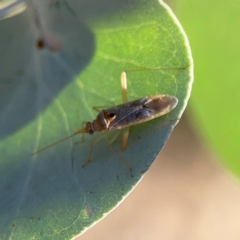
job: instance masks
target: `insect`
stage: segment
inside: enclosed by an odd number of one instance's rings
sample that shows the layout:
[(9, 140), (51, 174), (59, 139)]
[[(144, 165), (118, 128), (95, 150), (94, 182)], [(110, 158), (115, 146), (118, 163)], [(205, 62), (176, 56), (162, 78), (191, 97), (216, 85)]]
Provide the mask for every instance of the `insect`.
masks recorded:
[[(126, 150), (127, 146), (127, 142), (129, 137), (130, 127), (134, 125), (142, 123), (164, 115), (168, 113), (177, 106), (178, 100), (176, 97), (167, 95), (156, 95), (142, 98), (129, 102), (128, 103), (127, 90), (127, 81), (126, 72), (122, 72), (121, 77), (122, 104), (112, 107), (105, 109), (101, 109), (104, 107), (93, 107), (94, 110), (98, 112), (96, 119), (91, 122), (82, 122), (86, 125), (81, 129), (77, 128), (75, 132), (71, 135), (58, 141), (35, 152), (31, 155), (34, 155), (53, 146), (74, 136), (80, 134), (82, 134), (83, 139), (85, 133), (92, 134), (95, 132), (105, 132), (97, 138), (91, 145), (91, 146), (87, 162), (83, 166), (83, 167), (91, 162), (91, 157), (93, 148), (99, 141), (104, 135), (107, 131), (124, 129), (121, 146), (122, 151)], [(117, 138), (118, 134), (110, 141), (109, 145)], [(125, 163), (129, 167), (130, 171), (132, 171), (130, 167)]]

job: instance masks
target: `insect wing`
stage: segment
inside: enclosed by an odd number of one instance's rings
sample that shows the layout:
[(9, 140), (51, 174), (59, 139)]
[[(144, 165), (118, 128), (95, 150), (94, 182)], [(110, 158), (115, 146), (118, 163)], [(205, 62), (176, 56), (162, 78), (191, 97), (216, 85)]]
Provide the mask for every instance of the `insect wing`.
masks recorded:
[(109, 126), (109, 130), (120, 129), (141, 123), (148, 121), (157, 117), (159, 117), (167, 113), (176, 107), (178, 101), (175, 97), (164, 95), (154, 95), (156, 96), (147, 97), (123, 104), (117, 106), (106, 110), (109, 114), (112, 113), (116, 115), (116, 117)]

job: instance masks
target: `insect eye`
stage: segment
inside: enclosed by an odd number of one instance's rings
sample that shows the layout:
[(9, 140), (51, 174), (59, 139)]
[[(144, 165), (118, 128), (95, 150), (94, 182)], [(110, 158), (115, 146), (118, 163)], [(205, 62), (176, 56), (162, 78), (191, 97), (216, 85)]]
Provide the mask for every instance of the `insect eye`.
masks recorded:
[(89, 122), (86, 123), (86, 128), (85, 128), (89, 134), (93, 134), (94, 132), (94, 130), (92, 124)]
[(116, 117), (116, 114), (114, 113), (109, 113), (109, 115), (108, 115), (110, 119), (112, 119)]
[(91, 129), (89, 129), (88, 132), (89, 134), (93, 134), (95, 132)]
[(90, 128), (88, 132), (90, 133), (88, 134), (93, 134), (95, 132), (91, 129)]

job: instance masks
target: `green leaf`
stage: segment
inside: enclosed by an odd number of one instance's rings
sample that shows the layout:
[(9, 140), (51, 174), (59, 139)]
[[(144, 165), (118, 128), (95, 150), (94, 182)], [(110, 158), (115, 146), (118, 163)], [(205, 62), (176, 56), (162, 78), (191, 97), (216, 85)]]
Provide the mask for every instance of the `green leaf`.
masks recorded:
[(239, 158), (240, 154), (239, 141), (240, 137), (239, 122), (240, 115), (239, 106), (240, 99), (239, 88), (239, 81), (240, 69), (239, 67), (240, 35), (239, 31), (235, 31), (239, 26), (239, 17), (240, 5), (233, 0), (227, 1), (219, 0), (221, 1), (208, 0), (197, 2), (183, 0), (179, 6), (179, 15), (188, 31), (195, 57), (196, 68), (195, 73), (196, 82), (191, 100), (191, 105), (192, 116), (195, 115), (195, 120), (193, 124), (204, 138), (204, 142), (209, 144), (221, 160), (223, 165), (239, 177), (240, 175), (240, 163)]
[[(163, 146), (174, 126), (181, 116), (186, 106), (191, 90), (193, 68), (191, 55), (187, 39), (180, 25), (169, 8), (164, 4), (153, 0), (131, 1), (110, 0), (112, 1), (71, 1), (71, 5), (63, 1), (34, 7), (38, 10), (42, 31), (36, 41), (32, 30), (38, 28), (34, 25), (34, 13), (29, 5), (26, 12), (13, 18), (0, 21), (0, 29), (6, 33), (1, 40), (0, 48), (2, 61), (0, 74), (1, 84), (0, 118), (1, 130), (1, 161), (0, 188), (2, 193), (0, 203), (0, 238), (25, 239), (33, 238), (50, 239), (69, 239), (84, 231), (119, 204), (141, 179)], [(92, 108), (94, 106), (110, 106), (121, 103), (120, 72), (129, 69), (142, 71), (128, 72), (128, 95), (129, 101), (149, 95), (164, 94), (176, 96), (179, 101), (178, 106), (166, 116), (132, 127), (126, 152), (120, 151), (121, 136), (108, 147), (108, 141), (112, 136), (110, 131), (93, 149), (91, 162), (85, 168), (81, 168), (88, 158), (91, 144), (98, 138), (99, 134), (85, 135), (85, 141), (81, 144), (81, 135), (77, 136), (33, 156), (30, 156), (33, 152), (73, 133), (76, 127), (82, 128), (82, 121), (92, 121), (96, 115)], [(48, 41), (42, 50), (36, 49), (35, 44), (39, 45), (50, 34), (54, 44), (61, 49), (52, 53)], [(131, 177), (129, 170), (122, 160), (126, 161), (133, 170), (133, 177)]]

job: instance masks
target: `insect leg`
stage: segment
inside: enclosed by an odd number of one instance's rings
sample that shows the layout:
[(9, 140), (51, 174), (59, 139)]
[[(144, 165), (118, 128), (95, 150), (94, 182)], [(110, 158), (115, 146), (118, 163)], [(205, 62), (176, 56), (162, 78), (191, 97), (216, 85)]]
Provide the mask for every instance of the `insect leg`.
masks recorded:
[(126, 72), (122, 72), (121, 77), (121, 85), (122, 95), (122, 99), (123, 103), (126, 103), (128, 101), (127, 96), (127, 81)]
[(121, 132), (120, 130), (118, 131), (117, 132), (113, 137), (108, 143), (108, 145), (111, 145), (117, 138)]
[(93, 148), (104, 136), (107, 132), (107, 131), (103, 133), (91, 144), (91, 145), (88, 158), (87, 162), (85, 164), (84, 163), (82, 167), (84, 167), (91, 162), (91, 157)]
[(132, 169), (128, 163), (113, 149), (111, 145), (109, 145), (110, 150), (125, 164), (129, 170), (131, 175), (131, 177), (133, 177), (132, 170)]
[[(122, 99), (123, 103), (126, 103), (128, 101), (127, 94), (127, 79), (126, 72), (122, 72), (121, 77), (121, 83), (122, 95)], [(129, 135), (130, 129), (130, 127), (128, 127), (124, 130), (123, 134), (122, 143), (121, 147), (122, 151), (126, 150), (126, 147)]]
[(121, 148), (122, 151), (125, 151), (127, 147), (127, 143), (129, 136), (130, 131), (130, 127), (128, 127), (124, 129), (122, 141)]
[(128, 144), (128, 149), (131, 148), (138, 143), (138, 142), (143, 140), (147, 138), (155, 132), (162, 128), (163, 127), (167, 125), (171, 122), (175, 123), (176, 126), (176, 123), (181, 119), (168, 119), (170, 120), (166, 120), (163, 124), (162, 122), (159, 126), (155, 127), (140, 138), (129, 145)]
[[(124, 104), (125, 103), (128, 101), (127, 92), (127, 76), (126, 72), (122, 72), (121, 77), (122, 96), (122, 100)], [(122, 143), (121, 147), (122, 151), (126, 150), (127, 146), (127, 142), (129, 135), (130, 127), (129, 127), (125, 129), (124, 129), (122, 141)]]
[[(84, 127), (85, 127), (87, 122), (85, 121), (83, 121), (82, 124), (82, 129), (84, 129)], [(82, 133), (82, 141), (80, 142), (84, 142), (84, 133)], [(76, 131), (80, 130), (81, 129), (77, 128)]]
[(129, 165), (123, 158), (119, 156), (115, 150), (111, 147), (111, 144), (114, 142), (121, 132), (122, 131), (117, 131), (117, 132), (114, 136), (108, 143), (109, 148), (110, 148), (115, 155), (126, 165), (130, 172), (131, 176), (132, 177), (133, 177), (132, 173), (132, 169)]

